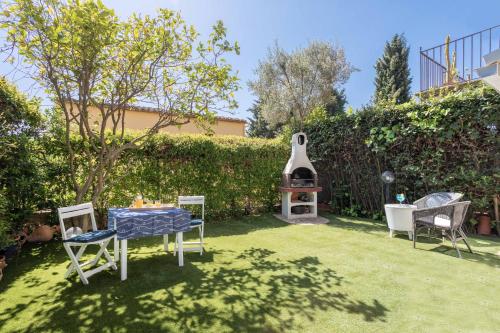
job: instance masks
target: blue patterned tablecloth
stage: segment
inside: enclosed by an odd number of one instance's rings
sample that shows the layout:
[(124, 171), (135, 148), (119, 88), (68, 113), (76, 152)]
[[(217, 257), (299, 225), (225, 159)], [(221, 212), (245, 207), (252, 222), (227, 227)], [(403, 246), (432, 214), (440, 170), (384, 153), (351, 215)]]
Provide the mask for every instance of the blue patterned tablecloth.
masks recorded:
[(191, 212), (179, 208), (163, 210), (155, 210), (133, 211), (127, 208), (110, 208), (108, 211), (108, 229), (113, 229), (116, 219), (116, 224), (117, 236), (119, 240), (161, 235), (179, 232), (184, 232), (190, 230)]

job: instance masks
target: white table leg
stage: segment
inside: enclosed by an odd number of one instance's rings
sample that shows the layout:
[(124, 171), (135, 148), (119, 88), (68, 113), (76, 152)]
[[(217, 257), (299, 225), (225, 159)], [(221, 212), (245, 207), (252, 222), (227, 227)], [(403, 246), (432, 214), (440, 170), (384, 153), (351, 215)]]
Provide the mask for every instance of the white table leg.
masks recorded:
[(127, 239), (123, 239), (122, 241), (121, 239), (121, 280), (123, 281), (127, 279)]
[(412, 231), (408, 231), (408, 234), (409, 240), (413, 240), (413, 232)]
[(168, 234), (164, 234), (166, 235), (163, 235), (164, 243), (164, 251), (168, 253), (169, 249), (168, 248), (169, 244), (168, 243)]
[(179, 232), (177, 233), (178, 247), (178, 259), (179, 265), (181, 268), (184, 264), (183, 255), (183, 232)]
[(393, 230), (391, 229), (390, 228), (390, 233), (389, 234), (390, 238), (392, 238), (394, 234)]
[(119, 249), (120, 247), (119, 242), (116, 235), (115, 234), (114, 241), (114, 260), (115, 262), (119, 262), (119, 254), (120, 250)]

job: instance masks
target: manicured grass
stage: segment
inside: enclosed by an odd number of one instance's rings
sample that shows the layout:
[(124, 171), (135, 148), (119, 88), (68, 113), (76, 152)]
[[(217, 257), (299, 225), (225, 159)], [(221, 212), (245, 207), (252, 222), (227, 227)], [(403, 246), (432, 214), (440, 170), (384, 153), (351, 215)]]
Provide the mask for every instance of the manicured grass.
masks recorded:
[(117, 271), (103, 272), (90, 278), (90, 286), (83, 286), (75, 276), (66, 281), (63, 276), (69, 260), (60, 243), (56, 242), (25, 249), (17, 261), (10, 264), (0, 285), (0, 332), (7, 332), (223, 332), (281, 332), (285, 331), (308, 332), (492, 332), (500, 330), (500, 243), (497, 238), (475, 238), (470, 240), (477, 255), (463, 252), (464, 260), (457, 259), (454, 250), (437, 239), (429, 240), (422, 235), (416, 250), (404, 234), (390, 240), (385, 226), (371, 221), (329, 216), (331, 224), (318, 226), (290, 226), (267, 215), (207, 225), (206, 252), (202, 257), (195, 253), (185, 254), (185, 268), (179, 268), (175, 257), (163, 253), (160, 237), (129, 241), (129, 279), (121, 283)]

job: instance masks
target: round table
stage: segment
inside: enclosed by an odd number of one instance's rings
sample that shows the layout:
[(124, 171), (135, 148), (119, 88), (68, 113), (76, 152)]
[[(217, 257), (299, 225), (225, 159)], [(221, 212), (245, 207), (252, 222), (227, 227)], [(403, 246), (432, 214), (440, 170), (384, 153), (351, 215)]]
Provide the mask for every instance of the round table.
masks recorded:
[(384, 204), (388, 227), (390, 231), (390, 237), (393, 237), (395, 231), (403, 231), (407, 232), (410, 240), (412, 240), (413, 236), (412, 212), (418, 208), (414, 205), (404, 204)]

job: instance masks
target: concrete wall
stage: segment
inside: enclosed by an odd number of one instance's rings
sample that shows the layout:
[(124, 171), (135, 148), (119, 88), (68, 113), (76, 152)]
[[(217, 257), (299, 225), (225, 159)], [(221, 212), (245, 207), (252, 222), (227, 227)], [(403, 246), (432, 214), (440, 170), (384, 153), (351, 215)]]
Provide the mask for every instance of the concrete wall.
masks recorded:
[[(132, 109), (126, 112), (125, 121), (125, 128), (133, 130), (143, 130), (151, 127), (159, 118), (159, 114), (155, 112), (138, 110)], [(245, 122), (242, 120), (234, 120), (221, 118), (217, 118), (214, 124), (210, 125), (215, 135), (226, 135), (245, 136)], [(166, 132), (176, 134), (184, 133), (201, 134), (205, 133), (204, 129), (197, 126), (192, 120), (190, 123), (180, 126), (170, 126), (161, 130), (162, 132)], [(95, 107), (90, 107), (89, 110), (90, 114), (88, 118), (95, 119), (97, 123), (101, 117), (99, 110)], [(111, 127), (111, 123), (109, 120), (106, 127)]]

